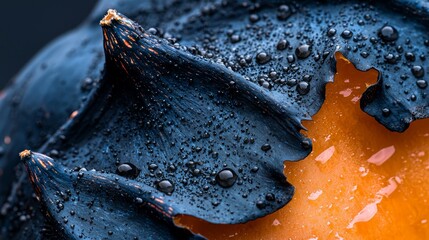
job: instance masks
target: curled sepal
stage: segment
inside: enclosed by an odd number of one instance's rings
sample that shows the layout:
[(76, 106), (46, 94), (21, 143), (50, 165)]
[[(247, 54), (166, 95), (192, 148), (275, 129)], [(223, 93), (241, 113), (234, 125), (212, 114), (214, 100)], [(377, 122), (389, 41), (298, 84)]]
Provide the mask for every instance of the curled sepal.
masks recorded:
[[(88, 104), (59, 134), (60, 138), (48, 147), (58, 150), (68, 167), (74, 167), (73, 161), (85, 167), (123, 174), (117, 164), (128, 163), (142, 171), (130, 175), (136, 181), (169, 193), (176, 203), (180, 204), (181, 214), (191, 215), (213, 223), (229, 224), (246, 222), (271, 213), (282, 207), (292, 199), (294, 189), (283, 174), (285, 160), (294, 161), (302, 159), (311, 152), (311, 142), (298, 131), (302, 130), (298, 113), (286, 107), (272, 97), (268, 90), (264, 90), (224, 67), (191, 55), (173, 46), (168, 42), (146, 33), (134, 22), (114, 11), (110, 11), (102, 22), (106, 60), (105, 76), (102, 81), (103, 85)], [(172, 187), (165, 187), (165, 181), (171, 183)]]
[(45, 155), (26, 150), (20, 154), (28, 172), (38, 198), (46, 208), (48, 216), (52, 218), (53, 222), (57, 223), (66, 239), (69, 239), (114, 239), (203, 239), (202, 237), (192, 234), (189, 230), (178, 227), (174, 225), (172, 218), (179, 210), (168, 196), (146, 185), (114, 175), (101, 173), (94, 171), (73, 171), (64, 167)]
[[(164, 31), (174, 36), (180, 36), (180, 44), (189, 47), (193, 53), (209, 57), (223, 63), (249, 79), (259, 83), (262, 88), (269, 88), (274, 96), (284, 104), (297, 109), (304, 116), (311, 116), (317, 112), (324, 100), (325, 83), (334, 76), (335, 68), (334, 54), (339, 51), (360, 70), (365, 71), (374, 67), (380, 73), (379, 82), (365, 91), (360, 101), (362, 109), (391, 131), (404, 132), (413, 121), (429, 117), (429, 67), (427, 58), (429, 46), (429, 10), (427, 2), (415, 0), (392, 0), (387, 3), (383, 1), (359, 1), (259, 1), (256, 7), (251, 4), (246, 8), (238, 1), (229, 1), (226, 6), (218, 6), (222, 9), (209, 14), (196, 14), (180, 28), (172, 25)], [(249, 12), (253, 13), (253, 21)]]

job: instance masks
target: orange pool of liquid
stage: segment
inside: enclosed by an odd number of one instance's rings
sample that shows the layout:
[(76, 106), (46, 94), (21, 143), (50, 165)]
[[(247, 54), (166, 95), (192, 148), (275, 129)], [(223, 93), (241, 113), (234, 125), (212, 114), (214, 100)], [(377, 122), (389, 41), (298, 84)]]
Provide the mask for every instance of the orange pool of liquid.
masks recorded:
[(304, 123), (308, 130), (307, 135), (313, 139), (313, 152), (305, 159), (296, 163), (285, 162), (285, 173), (289, 180), (296, 188), (296, 193), (291, 202), (280, 210), (268, 216), (245, 224), (229, 225), (215, 225), (187, 216), (179, 217), (176, 222), (210, 239), (408, 239), (429, 239), (429, 119), (415, 121), (405, 133), (397, 133), (389, 131), (360, 109), (359, 100), (367, 86), (376, 82), (378, 72), (374, 70), (363, 72), (356, 70), (353, 65), (337, 53), (337, 72), (333, 83), (328, 83), (326, 91), (326, 100), (321, 109), (312, 120)]

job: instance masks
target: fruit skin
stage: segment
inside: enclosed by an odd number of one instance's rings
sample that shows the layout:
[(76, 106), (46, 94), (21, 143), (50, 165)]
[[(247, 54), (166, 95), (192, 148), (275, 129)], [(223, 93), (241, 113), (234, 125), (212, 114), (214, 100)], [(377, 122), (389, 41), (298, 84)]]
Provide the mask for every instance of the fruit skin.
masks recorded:
[[(156, 21), (161, 18), (156, 17), (157, 13), (150, 14), (152, 5), (148, 4), (135, 5), (138, 1), (131, 1), (127, 3), (120, 1), (109, 2), (105, 1), (81, 28), (81, 29), (49, 47), (24, 70), (10, 90), (7, 91), (0, 104), (7, 117), (2, 119), (0, 127), (1, 135), (10, 137), (11, 143), (3, 146), (4, 150), (3, 156), (0, 160), (0, 167), (4, 170), (0, 181), (6, 182), (0, 186), (0, 204), (4, 203), (10, 189), (13, 170), (17, 162), (17, 153), (27, 147), (37, 148), (67, 120), (68, 116), (80, 107), (80, 98), (88, 94), (80, 93), (80, 81), (84, 81), (89, 76), (95, 82), (100, 79), (103, 62), (100, 31), (95, 27), (105, 10), (99, 10), (111, 4), (126, 14), (136, 15), (139, 19), (149, 20), (145, 26), (158, 25)], [(402, 131), (408, 126), (409, 122), (415, 119), (427, 117), (427, 98), (420, 97), (416, 102), (407, 102), (404, 109), (404, 105), (394, 105), (400, 100), (407, 99), (407, 95), (417, 90), (422, 97), (427, 90), (419, 90), (413, 84), (406, 84), (407, 94), (403, 93), (402, 85), (393, 81), (398, 73), (394, 72), (395, 75), (381, 81), (365, 96), (366, 100), (362, 107), (381, 122), (393, 130)], [(324, 82), (328, 80), (329, 73), (326, 78), (321, 80), (313, 79), (311, 85), (321, 97), (317, 102), (312, 99), (307, 103), (316, 103), (316, 107), (309, 107), (310, 104), (298, 108), (302, 114), (302, 118), (307, 118), (316, 112), (322, 103), (324, 92)], [(90, 40), (86, 44), (92, 46), (96, 53), (90, 51), (90, 47), (81, 55), (70, 55), (71, 59), (61, 60), (60, 56), (73, 48), (75, 42), (83, 36), (88, 36)], [(410, 15), (423, 23), (427, 22), (427, 10), (424, 6), (417, 4), (412, 4), (408, 1), (393, 1), (392, 3), (402, 6), (406, 4), (411, 13), (416, 9), (421, 10), (418, 15)], [(374, 62), (366, 61), (345, 48), (345, 55), (362, 69), (372, 66)], [(192, 44), (193, 33), (199, 33), (193, 28), (182, 27), (177, 29), (183, 32), (183, 42)], [(415, 30), (415, 34), (419, 35), (418, 39), (422, 39), (425, 34), (418, 34), (421, 29), (419, 23), (411, 22), (410, 29)], [(52, 68), (47, 64), (46, 75), (38, 69), (42, 64), (42, 60), (48, 61), (53, 64)], [(391, 114), (386, 118), (380, 110), (386, 105), (392, 105)], [(204, 10), (201, 19), (209, 19), (213, 13), (210, 7)], [(378, 69), (389, 74), (394, 66), (383, 64)], [(62, 88), (59, 80), (55, 78), (59, 73), (65, 78), (66, 88)], [(413, 36), (402, 31), (410, 31), (403, 27), (394, 26), (400, 31), (400, 36)], [(251, 76), (258, 72), (259, 68), (254, 72), (247, 70), (239, 71), (240, 74)], [(174, 6), (174, 10), (178, 9), (178, 5), (165, 0), (160, 5)], [(390, 81), (394, 86), (389, 94), (384, 86)], [(222, 52), (227, 52), (229, 44), (221, 45)], [(174, 32), (174, 27), (168, 27), (168, 23), (159, 23)], [(202, 27), (202, 25), (190, 22), (188, 26)], [(166, 14), (166, 19), (174, 19), (173, 14)], [(416, 43), (418, 48), (425, 47), (421, 41)], [(83, 61), (73, 59), (79, 56), (83, 56)], [(387, 11), (387, 16), (394, 16), (393, 12)], [(253, 45), (247, 45), (247, 49), (253, 49)], [(230, 8), (231, 12), (236, 10), (239, 8)], [(189, 3), (200, 6), (205, 4)], [(170, 7), (166, 11), (174, 12)], [(213, 25), (219, 24), (213, 20)], [(296, 101), (292, 101), (292, 108)], [(124, 12), (119, 8), (124, 7)], [(295, 92), (290, 92), (295, 97)], [(304, 103), (306, 98), (301, 98)], [(273, 3), (268, 1), (268, 5)], [(37, 126), (41, 124), (41, 129)], [(332, 70), (331, 66), (327, 69)]]

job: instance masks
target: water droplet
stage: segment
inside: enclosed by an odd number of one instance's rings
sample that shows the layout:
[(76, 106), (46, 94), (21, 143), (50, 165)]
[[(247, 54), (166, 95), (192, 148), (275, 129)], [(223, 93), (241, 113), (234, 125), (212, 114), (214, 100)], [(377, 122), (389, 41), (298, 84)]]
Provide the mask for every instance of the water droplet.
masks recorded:
[(288, 86), (295, 86), (297, 84), (297, 80), (295, 79), (288, 79), (286, 83)]
[(306, 139), (302, 141), (301, 144), (304, 149), (309, 149), (311, 147), (311, 143), (310, 140)]
[(255, 166), (251, 168), (251, 172), (255, 173), (260, 169), (256, 166)]
[(265, 197), (267, 201), (274, 201), (275, 199), (275, 198), (274, 194), (270, 193), (268, 193), (268, 195), (267, 193)]
[(278, 77), (278, 73), (274, 71), (271, 71), (269, 74), (269, 78), (273, 79), (277, 79)]
[(172, 172), (176, 171), (176, 166), (172, 164), (172, 166), (171, 164), (168, 168), (168, 171)]
[(239, 35), (234, 34), (234, 35), (231, 36), (230, 39), (232, 43), (236, 43), (240, 41), (241, 39)]
[(382, 111), (382, 115), (386, 117), (390, 115), (391, 112), (390, 109), (386, 108), (383, 108)]
[(277, 10), (277, 18), (280, 20), (286, 20), (291, 14), (291, 8), (290, 10), (289, 6), (285, 5), (281, 5)]
[(82, 81), (81, 85), (81, 89), (82, 91), (86, 91), (90, 90), (93, 86), (93, 80), (90, 78), (86, 78)]
[(247, 63), (245, 59), (240, 59), (239, 63), (241, 67), (242, 66), (243, 67), (247, 65)]
[(256, 58), (256, 62), (259, 64), (264, 64), (271, 60), (271, 56), (265, 52), (261, 52), (257, 54)]
[(396, 63), (399, 58), (399, 56), (391, 54), (392, 53), (389, 53), (385, 55), (384, 58), (386, 62), (392, 64)]
[(415, 55), (412, 53), (411, 52), (407, 52), (405, 55), (405, 58), (409, 61), (414, 62), (415, 60)]
[(378, 35), (383, 41), (388, 42), (394, 41), (398, 39), (399, 35), (398, 36), (398, 32), (394, 27), (387, 25), (385, 25), (379, 30)]
[(396, 48), (396, 49), (399, 53), (403, 53), (404, 50), (402, 46), (400, 45), (399, 44)]
[(140, 171), (134, 164), (130, 163), (123, 163), (118, 166), (116, 170), (116, 174), (129, 178), (135, 178), (139, 175)]
[(312, 78), (312, 76), (307, 74), (305, 75), (304, 75), (302, 80), (306, 82), (310, 82)]
[(193, 173), (194, 176), (197, 176), (201, 174), (201, 170), (196, 168), (197, 169), (194, 169), (192, 173)]
[(428, 86), (428, 84), (426, 80), (418, 80), (416, 83), (419, 88), (424, 89)]
[(60, 211), (64, 209), (64, 205), (62, 203), (58, 203), (57, 206), (58, 210)]
[(304, 81), (300, 81), (297, 86), (297, 90), (299, 94), (303, 95), (307, 94), (310, 90), (310, 84), (308, 82)]
[(271, 149), (271, 145), (267, 143), (261, 146), (261, 150), (267, 152), (265, 151), (269, 151)]
[(270, 89), (271, 88), (271, 84), (269, 82), (265, 81), (263, 81), (261, 85), (263, 85), (261, 86), (267, 89)]
[(257, 22), (258, 20), (259, 22), (259, 16), (256, 14), (252, 14), (249, 16), (249, 20), (253, 23)]
[(222, 170), (216, 175), (216, 180), (217, 182), (221, 187), (228, 188), (232, 186), (233, 186), (236, 181), (238, 176), (236, 174), (232, 169), (227, 168)]
[(265, 208), (265, 204), (264, 201), (260, 200), (256, 202), (256, 204), (257, 208), (261, 209)]
[(349, 39), (353, 36), (353, 32), (349, 30), (345, 30), (341, 33), (341, 37), (343, 37), (345, 39)]
[(49, 156), (53, 158), (55, 158), (59, 156), (59, 154), (58, 150), (54, 149), (50, 151)]
[(332, 37), (336, 34), (336, 29), (332, 28), (330, 28), (327, 33), (327, 36)]
[(284, 50), (289, 46), (289, 42), (287, 40), (283, 39), (281, 39), (280, 41), (279, 39), (279, 43), (278, 41), (276, 48), (277, 46), (277, 50)]
[(304, 44), (296, 48), (295, 52), (296, 56), (300, 59), (304, 59), (308, 57), (309, 55), (310, 57), (311, 51), (311, 46), (307, 44)]
[(151, 28), (148, 29), (147, 32), (152, 35), (157, 35), (158, 32), (156, 28), (151, 27)]
[(417, 66), (413, 66), (411, 69), (412, 74), (417, 78), (420, 78), (424, 76), (424, 70), (422, 66), (416, 65)]
[(172, 182), (168, 180), (161, 180), (157, 185), (157, 189), (162, 192), (167, 194), (170, 195), (172, 194), (174, 190), (174, 186)]
[(153, 163), (148, 166), (149, 170), (156, 170), (158, 167), (158, 165)]
[(360, 55), (364, 58), (367, 58), (369, 55), (369, 53), (364, 51), (363, 53), (362, 51)]

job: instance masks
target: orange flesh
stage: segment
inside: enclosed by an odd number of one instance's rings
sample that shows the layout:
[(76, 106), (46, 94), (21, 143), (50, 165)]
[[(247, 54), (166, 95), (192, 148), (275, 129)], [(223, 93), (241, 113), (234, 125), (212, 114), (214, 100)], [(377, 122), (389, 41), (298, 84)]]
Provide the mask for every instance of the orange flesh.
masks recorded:
[[(390, 132), (375, 120), (360, 109), (359, 99), (368, 85), (376, 82), (378, 72), (374, 70), (361, 72), (339, 54), (337, 54), (337, 72), (334, 83), (327, 84), (326, 100), (321, 109), (312, 120), (304, 123), (308, 130), (308, 134), (313, 140), (313, 152), (305, 159), (299, 162), (285, 162), (285, 173), (289, 180), (297, 189), (292, 201), (279, 211), (263, 218), (245, 224), (231, 225), (217, 225), (187, 216), (178, 217), (175, 222), (185, 226), (209, 239), (358, 239), (429, 239), (429, 119), (416, 121), (403, 133)], [(356, 218), (361, 219), (352, 227), (351, 221), (367, 206), (364, 212)]]

